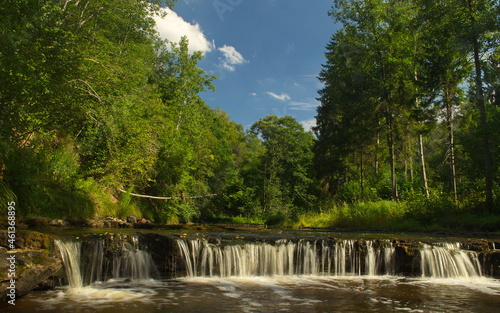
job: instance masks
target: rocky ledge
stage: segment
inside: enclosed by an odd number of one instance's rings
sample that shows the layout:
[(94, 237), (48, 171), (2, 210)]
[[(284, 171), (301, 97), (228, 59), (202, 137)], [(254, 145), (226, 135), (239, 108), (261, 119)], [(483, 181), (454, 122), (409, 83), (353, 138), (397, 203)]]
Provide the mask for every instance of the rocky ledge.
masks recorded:
[(56, 274), (62, 267), (62, 263), (60, 259), (54, 252), (54, 242), (52, 237), (48, 235), (31, 231), (17, 231), (15, 234), (15, 250), (11, 250), (9, 239), (7, 231), (0, 231), (0, 301), (6, 301), (23, 296), (34, 290), (41, 289), (49, 289), (54, 287), (54, 280), (50, 278)]
[(155, 227), (152, 222), (144, 218), (138, 218), (134, 216), (128, 216), (126, 220), (117, 217), (109, 216), (102, 217), (89, 219), (79, 219), (75, 220), (67, 219), (54, 219), (39, 217), (29, 218), (22, 220), (19, 227), (30, 228), (44, 228), (48, 227), (63, 228), (70, 228), (74, 227), (85, 228), (128, 228), (149, 229)]

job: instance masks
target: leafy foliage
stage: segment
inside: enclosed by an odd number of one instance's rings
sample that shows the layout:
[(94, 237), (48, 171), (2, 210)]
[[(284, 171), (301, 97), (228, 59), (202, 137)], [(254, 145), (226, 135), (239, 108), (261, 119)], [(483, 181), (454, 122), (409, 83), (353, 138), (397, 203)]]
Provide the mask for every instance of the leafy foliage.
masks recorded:
[[(491, 1), (429, 1), (425, 0), (399, 1), (362, 0), (348, 1), (335, 1), (330, 15), (344, 27), (335, 33), (327, 47), (326, 62), (320, 75), (325, 87), (319, 92), (321, 105), (318, 109), (316, 134), (315, 157), (324, 194), (336, 201), (351, 202), (382, 199), (404, 200), (411, 202), (427, 193), (426, 198), (447, 208), (466, 204), (470, 209), (482, 207), (499, 210), (492, 203), (493, 191), (498, 185), (498, 161), (492, 157), (498, 137), (492, 127), (497, 113), (496, 96), (492, 97), (499, 76), (491, 71), (491, 66), (495, 66), (498, 49), (498, 3)], [(439, 215), (437, 208), (426, 203), (421, 206), (430, 210), (418, 213), (423, 216)], [(484, 55), (478, 63), (477, 55)]]
[[(159, 39), (152, 16), (161, 13), (160, 5), (172, 6), (174, 1), (98, 0), (7, 0), (0, 5), (0, 201), (16, 201), (20, 215), (68, 218), (135, 215), (166, 223), (197, 221), (258, 222), (273, 225), (380, 228), (401, 226), (432, 227), (436, 226), (473, 228), (466, 218), (477, 216), (482, 228), (490, 230), (498, 225), (499, 159), (499, 89), (500, 65), (498, 3), (491, 0), (411, 0), (335, 0), (330, 15), (344, 26), (331, 37), (320, 78), (322, 84), (315, 134), (309, 133), (292, 117), (271, 115), (258, 120), (247, 132), (223, 111), (209, 107), (199, 94), (215, 89), (212, 76), (197, 65), (203, 57), (202, 52), (189, 53), (186, 37), (177, 43)], [(493, 212), (491, 222), (485, 222), (485, 209)], [(131, 193), (161, 197), (163, 199), (136, 197)]]

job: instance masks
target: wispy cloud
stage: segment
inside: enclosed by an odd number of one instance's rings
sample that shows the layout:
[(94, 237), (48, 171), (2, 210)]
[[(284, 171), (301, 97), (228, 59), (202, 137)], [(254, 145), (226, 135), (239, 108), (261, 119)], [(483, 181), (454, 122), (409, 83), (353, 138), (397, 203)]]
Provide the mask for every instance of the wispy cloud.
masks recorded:
[(248, 95), (254, 96), (257, 96), (257, 93), (253, 92)]
[(282, 101), (291, 100), (291, 98), (288, 94), (284, 93), (282, 93), (279, 95), (273, 92), (268, 91), (268, 92), (265, 93), (275, 99)]
[(317, 100), (307, 100), (309, 101), (296, 102), (292, 102), (289, 104), (291, 110), (308, 111), (314, 110), (318, 107), (319, 103), (318, 104)]
[(223, 57), (221, 59), (221, 67), (230, 71), (234, 71), (236, 65), (240, 65), (247, 62), (241, 53), (240, 53), (232, 46), (225, 45), (217, 49), (222, 53)]
[(153, 17), (156, 23), (156, 25), (161, 37), (170, 41), (171, 42), (179, 42), (182, 36), (186, 36), (189, 41), (189, 52), (192, 53), (195, 51), (210, 52), (215, 48), (215, 44), (207, 40), (199, 24), (192, 24), (187, 22), (175, 12), (168, 8), (164, 8), (166, 15), (165, 17), (155, 16)]
[(303, 126), (305, 131), (312, 131), (312, 128), (316, 126), (317, 124), (316, 120), (314, 117), (313, 119), (305, 120), (300, 122), (302, 126)]

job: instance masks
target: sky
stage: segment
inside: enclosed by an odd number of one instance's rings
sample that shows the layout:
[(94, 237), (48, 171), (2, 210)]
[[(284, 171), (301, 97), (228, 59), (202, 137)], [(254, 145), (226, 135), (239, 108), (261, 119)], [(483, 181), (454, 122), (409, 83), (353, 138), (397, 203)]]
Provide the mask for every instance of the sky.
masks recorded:
[(183, 34), (188, 37), (191, 51), (204, 51), (204, 58), (198, 65), (208, 73), (217, 75), (218, 79), (213, 82), (217, 92), (208, 91), (201, 94), (204, 101), (213, 108), (218, 107), (227, 112), (233, 121), (243, 125), (247, 130), (255, 122), (271, 113), (279, 116), (290, 115), (297, 119), (308, 131), (315, 123), (316, 109), (319, 103), (316, 99), (322, 86), (317, 78), (325, 61), (326, 46), (334, 32), (339, 28), (328, 13), (334, 1), (328, 0), (178, 0), (172, 11), (166, 7), (167, 15), (164, 19), (156, 17), (157, 27), (162, 37), (177, 42)]

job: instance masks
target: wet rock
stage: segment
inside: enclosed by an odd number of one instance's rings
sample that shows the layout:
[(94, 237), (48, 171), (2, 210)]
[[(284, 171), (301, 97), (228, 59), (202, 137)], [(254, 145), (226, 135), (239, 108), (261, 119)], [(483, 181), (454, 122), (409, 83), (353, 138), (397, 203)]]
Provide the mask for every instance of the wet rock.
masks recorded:
[[(62, 261), (52, 252), (53, 242), (51, 237), (47, 235), (35, 232), (27, 231), (20, 231), (16, 233), (16, 253), (9, 253), (7, 249), (8, 245), (6, 231), (1, 231), (0, 236), (0, 301), (4, 301), (8, 300), (7, 295), (11, 286), (15, 286), (15, 294), (17, 298), (27, 294), (31, 291), (44, 285), (47, 286), (51, 284), (49, 277), (53, 276), (62, 268)], [(12, 278), (16, 282), (11, 282)]]
[(150, 233), (139, 233), (137, 235), (142, 249), (151, 253), (151, 255), (159, 271), (162, 278), (167, 279), (183, 276), (182, 274), (185, 270), (181, 255), (176, 241), (173, 237)]
[[(41, 249), (50, 249), (53, 245), (53, 240), (51, 236), (37, 232), (31, 231), (26, 231), (20, 230), (16, 232), (15, 243), (15, 247), (18, 249), (30, 249), (34, 250)], [(0, 231), (0, 246), (7, 248), (9, 247), (8, 235), (7, 231)]]
[(496, 278), (500, 278), (500, 250), (493, 250), (491, 251), (479, 254), (479, 256), (480, 260), (483, 265), (483, 275), (490, 277)]
[[(45, 280), (54, 275), (61, 268), (62, 264), (61, 260), (48, 256), (43, 251), (26, 250), (15, 253), (16, 264), (14, 277), (15, 281), (16, 298), (27, 294), (38, 287), (43, 282), (49, 284)], [(0, 271), (4, 273), (0, 287), (0, 294), (3, 295), (7, 295), (7, 288), (9, 287), (11, 277), (4, 277), (7, 275), (9, 267), (4, 264), (0, 264)], [(5, 250), (0, 253), (2, 259), (7, 259), (8, 257), (12, 257), (13, 254), (7, 254)], [(1, 299), (6, 300), (4, 296)]]
[(464, 241), (461, 245), (462, 248), (467, 250), (479, 252), (483, 252), (490, 251), (492, 247), (491, 243), (489, 241), (482, 239), (476, 239), (474, 240), (470, 240)]

